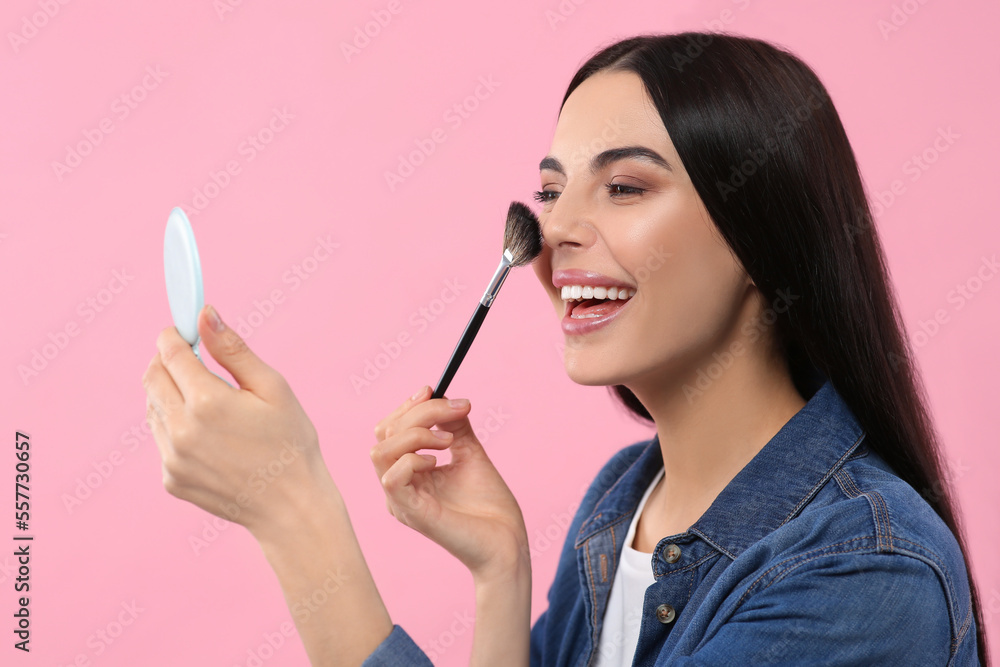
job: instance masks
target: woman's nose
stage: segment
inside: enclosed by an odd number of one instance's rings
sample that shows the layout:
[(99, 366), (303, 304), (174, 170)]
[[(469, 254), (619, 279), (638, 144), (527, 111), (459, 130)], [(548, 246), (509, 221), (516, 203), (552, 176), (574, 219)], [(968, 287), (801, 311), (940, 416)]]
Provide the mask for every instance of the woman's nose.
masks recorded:
[(541, 229), (544, 243), (555, 251), (584, 248), (593, 244), (596, 236), (592, 223), (592, 206), (581, 190), (568, 185), (560, 194), (546, 214), (540, 217)]

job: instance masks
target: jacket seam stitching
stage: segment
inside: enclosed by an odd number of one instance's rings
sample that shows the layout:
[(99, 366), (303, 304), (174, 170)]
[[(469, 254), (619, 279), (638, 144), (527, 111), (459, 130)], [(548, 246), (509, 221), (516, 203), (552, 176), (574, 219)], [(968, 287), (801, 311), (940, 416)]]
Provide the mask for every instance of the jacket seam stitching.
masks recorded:
[[(857, 548), (818, 553), (784, 569), (760, 589), (762, 591), (781, 580), (788, 574), (809, 562), (828, 556), (868, 551), (875, 555), (880, 555), (878, 551), (872, 552), (867, 547), (857, 547)], [(964, 639), (971, 622), (971, 609), (966, 613), (966, 618), (960, 628), (956, 629), (955, 636), (949, 643), (949, 652), (952, 657), (956, 654), (959, 646)], [(770, 572), (783, 563), (779, 563), (771, 568), (752, 583), (736, 603), (734, 611), (739, 608), (755, 586), (762, 579)], [(946, 605), (951, 616), (952, 610), (951, 597), (947, 587), (942, 585)], [(905, 552), (895, 551), (890, 553), (920, 560), (916, 557)], [(851, 540), (828, 546), (836, 546), (870, 538), (856, 538)], [(785, 563), (797, 557), (792, 557), (782, 562)], [(814, 553), (820, 549), (804, 553)], [(901, 540), (914, 544), (908, 540)]]
[[(828, 545), (790, 557), (776, 564), (761, 574), (751, 583), (736, 604), (737, 609), (745, 599), (759, 582), (765, 578), (772, 572), (793, 561), (807, 555), (825, 551), (827, 549), (856, 542), (869, 540), (872, 538), (853, 538), (853, 539)], [(852, 550), (832, 552), (835, 553), (846, 553), (856, 550)], [(867, 547), (860, 547), (857, 550), (863, 549)], [(768, 584), (765, 588), (771, 584)]]
[[(608, 496), (612, 492), (640, 458), (652, 441), (651, 440), (640, 444), (644, 445), (635, 457), (615, 480), (602, 494), (594, 504), (590, 510), (591, 514)], [(605, 513), (602, 510), (597, 516), (586, 519), (581, 526), (580, 532), (589, 527), (587, 526)], [(603, 529), (599, 528), (582, 536), (578, 536), (577, 543), (582, 545), (582, 541), (588, 539), (593, 534)], [(611, 466), (608, 470), (613, 470), (613, 464), (617, 455), (608, 462), (606, 467)], [(598, 477), (601, 477), (599, 472)]]
[(654, 577), (658, 578), (686, 573), (698, 568), (705, 561), (718, 555), (718, 552), (711, 551), (694, 562), (681, 568), (670, 571), (664, 570), (659, 572), (659, 562), (654, 570)]
[(611, 529), (625, 521), (626, 517), (625, 515), (621, 515), (606, 525), (588, 534), (584, 537), (580, 539), (580, 545), (574, 548), (582, 546), (596, 535), (604, 531)]
[[(947, 567), (935, 553), (926, 549), (923, 545), (898, 536), (895, 541), (904, 542), (913, 547), (913, 556), (904, 551), (899, 553), (920, 559), (925, 558), (934, 562), (940, 572), (944, 582), (943, 587), (945, 591), (950, 617), (955, 618), (956, 606), (953, 602), (954, 583)], [(955, 637), (952, 642), (952, 654), (956, 653), (959, 646), (964, 639), (972, 622), (972, 608), (970, 604), (961, 624), (955, 630)]]
[[(617, 549), (611, 549), (612, 556), (611, 559), (612, 566), (610, 575), (613, 581), (615, 574), (617, 570)], [(616, 545), (617, 542), (615, 536), (615, 523), (613, 523), (608, 527), (610, 528), (612, 544)]]
[[(590, 582), (590, 587), (592, 606), (592, 627), (596, 630), (598, 626), (597, 619), (597, 608), (596, 587), (594, 583), (593, 571), (590, 554), (590, 545), (589, 541), (585, 545), (585, 552), (587, 563), (588, 578)], [(594, 632), (592, 629), (591, 636), (591, 641), (594, 645), (596, 641), (593, 636)]]
[(865, 433), (863, 430), (856, 440), (848, 449), (837, 461), (796, 505), (786, 518), (779, 525), (779, 527), (785, 524), (798, 514), (812, 499), (818, 492), (829, 480), (833, 476), (840, 470), (845, 462), (854, 452), (865, 437)]
[(876, 537), (879, 551), (893, 552), (891, 525), (888, 508), (884, 498), (877, 491), (867, 492), (862, 492), (848, 472), (842, 468), (834, 476), (840, 487), (849, 498), (864, 497), (872, 510), (876, 533)]
[(736, 557), (733, 553), (725, 548), (720, 544), (709, 537), (703, 532), (693, 528), (690, 533), (698, 536), (719, 552), (727, 556), (731, 561), (735, 561)]

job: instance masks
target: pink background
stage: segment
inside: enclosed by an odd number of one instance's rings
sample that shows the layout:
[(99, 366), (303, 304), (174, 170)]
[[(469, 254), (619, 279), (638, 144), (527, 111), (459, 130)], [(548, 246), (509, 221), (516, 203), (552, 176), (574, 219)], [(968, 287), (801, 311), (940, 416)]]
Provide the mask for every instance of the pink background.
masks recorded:
[[(470, 576), (450, 555), (389, 517), (368, 456), (374, 424), (422, 384), (434, 384), (498, 259), (503, 217), (511, 199), (530, 201), (538, 162), (549, 146), (561, 97), (576, 67), (600, 44), (640, 32), (720, 27), (784, 44), (812, 65), (832, 92), (872, 193), (898, 191), (877, 220), (966, 520), (971, 551), (995, 651), (1000, 651), (1000, 566), (996, 512), (1000, 499), (996, 412), (1000, 278), (976, 284), (977, 270), (1000, 249), (996, 212), (998, 69), (997, 2), (721, 0), (468, 3), (400, 0), (357, 3), (196, 1), (150, 3), (7, 0), (0, 15), (2, 112), (0, 254), (5, 309), (0, 432), (11, 442), (17, 429), (31, 433), (32, 449), (32, 653), (12, 649), (13, 555), (0, 556), (1, 663), (67, 665), (82, 655), (96, 665), (248, 665), (298, 665), (307, 662), (297, 635), (265, 647), (291, 618), (272, 572), (248, 533), (236, 525), (213, 533), (206, 513), (165, 493), (155, 443), (142, 430), (146, 401), (140, 380), (160, 329), (171, 324), (162, 274), (162, 228), (173, 205), (191, 210), (205, 273), (206, 297), (233, 326), (245, 320), (252, 349), (286, 376), (320, 432), (324, 454), (348, 501), (357, 532), (391, 614), (442, 666), (467, 664), (473, 603)], [(599, 465), (617, 449), (651, 434), (613, 405), (605, 389), (575, 386), (562, 371), (558, 322), (530, 270), (513, 273), (449, 392), (473, 400), (472, 421), (522, 505), (535, 552), (533, 616), (542, 612), (568, 518)], [(393, 189), (383, 175), (440, 127), (445, 140)], [(340, 48), (373, 20), (372, 11), (392, 19), (349, 60)], [(141, 612), (109, 646), (96, 638), (132, 602)], [(0, 495), (12, 502), (14, 467), (12, 441), (0, 456)], [(101, 140), (67, 173), (52, 166), (89, 135)], [(481, 79), (494, 81), (463, 119), (448, 112), (475, 92)], [(370, 385), (355, 389), (350, 378), (378, 359), (383, 367)], [(38, 375), (22, 379), (19, 369), (45, 348), (51, 357)], [(326, 261), (312, 260), (320, 237), (340, 245)], [(411, 337), (394, 358), (377, 356), (403, 332)], [(214, 189), (211, 178), (232, 160), (238, 172)], [(953, 289), (969, 282), (979, 290), (959, 307)], [(439, 309), (448, 281), (458, 281), (458, 300)], [(935, 156), (934, 139), (949, 127), (956, 138)], [(915, 172), (911, 158), (926, 151), (936, 161)], [(244, 141), (260, 132), (270, 142), (254, 153)], [(13, 507), (0, 541), (13, 545)], [(188, 539), (194, 535), (207, 541), (197, 554)], [(296, 285), (294, 266), (313, 270)], [(422, 325), (420, 307), (438, 311)], [(70, 508), (66, 497), (88, 495)]]

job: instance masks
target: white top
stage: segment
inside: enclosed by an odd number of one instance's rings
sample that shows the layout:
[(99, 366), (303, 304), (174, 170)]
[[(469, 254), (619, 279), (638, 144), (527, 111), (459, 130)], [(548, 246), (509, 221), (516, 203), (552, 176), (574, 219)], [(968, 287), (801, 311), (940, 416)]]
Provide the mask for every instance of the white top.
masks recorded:
[(665, 470), (661, 469), (643, 495), (628, 530), (611, 589), (600, 636), (596, 667), (631, 667), (637, 644), (646, 589), (655, 582), (652, 567), (652, 554), (638, 551), (631, 547), (639, 517), (651, 492), (663, 476)]

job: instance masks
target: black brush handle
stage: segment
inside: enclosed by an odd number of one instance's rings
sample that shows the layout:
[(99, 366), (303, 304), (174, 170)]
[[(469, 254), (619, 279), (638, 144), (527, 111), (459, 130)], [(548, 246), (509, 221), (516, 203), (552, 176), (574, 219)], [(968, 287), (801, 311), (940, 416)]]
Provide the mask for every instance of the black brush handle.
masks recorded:
[(444, 394), (471, 346), (490, 308), (480, 303), (467, 325), (463, 334), (451, 357), (445, 370), (431, 398), (441, 398)]

